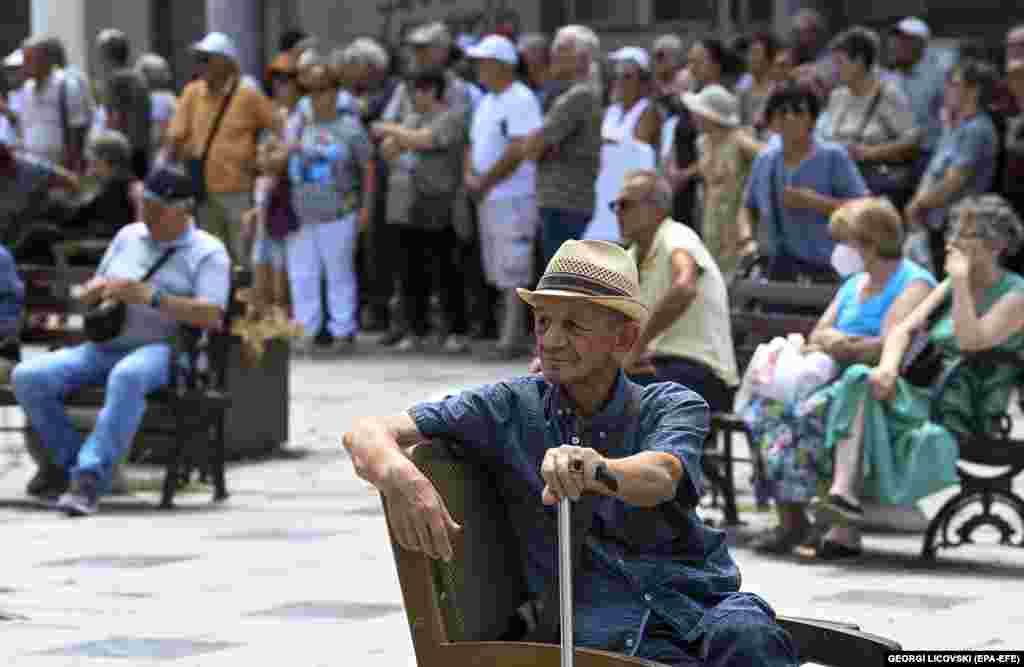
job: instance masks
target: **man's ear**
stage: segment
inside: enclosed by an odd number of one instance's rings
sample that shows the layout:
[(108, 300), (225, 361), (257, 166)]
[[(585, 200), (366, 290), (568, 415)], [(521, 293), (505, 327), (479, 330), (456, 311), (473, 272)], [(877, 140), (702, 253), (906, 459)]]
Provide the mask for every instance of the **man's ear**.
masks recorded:
[(636, 322), (632, 320), (628, 320), (622, 327), (616, 342), (616, 351), (622, 354), (628, 354), (635, 346), (639, 338), (641, 329), (640, 325)]

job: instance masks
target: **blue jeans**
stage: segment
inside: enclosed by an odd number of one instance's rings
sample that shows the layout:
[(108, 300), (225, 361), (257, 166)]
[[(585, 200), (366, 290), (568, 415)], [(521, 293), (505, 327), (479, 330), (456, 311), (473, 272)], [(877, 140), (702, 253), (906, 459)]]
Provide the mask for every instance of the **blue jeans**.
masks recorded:
[[(55, 464), (68, 471), (73, 479), (86, 472), (98, 475), (101, 489), (108, 489), (113, 466), (128, 452), (145, 412), (147, 394), (167, 385), (170, 373), (171, 347), (168, 343), (155, 343), (131, 350), (111, 350), (90, 342), (28, 359), (14, 367), (12, 382), (17, 399)], [(92, 432), (84, 441), (69, 419), (64, 404), (65, 396), (80, 388), (105, 383), (105, 401)]]
[(551, 259), (565, 241), (570, 240), (578, 240), (582, 238), (592, 216), (592, 212), (550, 208), (539, 208), (539, 216), (541, 221), (542, 247), (544, 256), (542, 270), (547, 266)]
[(796, 649), (789, 635), (772, 617), (740, 592), (727, 597), (704, 615), (702, 635), (689, 645), (680, 641), (670, 625), (655, 617), (645, 628), (636, 656), (676, 667), (795, 667), (800, 664)]

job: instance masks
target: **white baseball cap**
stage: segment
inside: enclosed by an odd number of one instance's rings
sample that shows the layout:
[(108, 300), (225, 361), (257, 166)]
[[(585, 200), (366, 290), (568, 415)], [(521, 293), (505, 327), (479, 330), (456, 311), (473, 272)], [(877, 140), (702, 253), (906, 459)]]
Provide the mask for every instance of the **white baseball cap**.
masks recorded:
[(624, 47), (610, 54), (609, 59), (613, 62), (631, 62), (635, 64), (645, 71), (650, 71), (651, 66), (650, 57), (645, 49), (637, 47)]
[(217, 32), (213, 32), (206, 35), (204, 39), (192, 46), (192, 50), (196, 52), (208, 54), (220, 55), (238, 63), (239, 57), (238, 50), (233, 40), (223, 33)]
[(24, 62), (24, 55), (22, 49), (18, 49), (7, 56), (3, 61), (3, 66), (14, 68), (23, 66)]
[(491, 59), (511, 65), (518, 65), (519, 60), (515, 45), (505, 37), (498, 35), (489, 35), (478, 43), (466, 50), (466, 56), (475, 59)]
[(907, 17), (898, 22), (896, 26), (897, 31), (906, 35), (916, 37), (925, 40), (931, 39), (931, 32), (929, 26), (922, 19), (915, 17)]

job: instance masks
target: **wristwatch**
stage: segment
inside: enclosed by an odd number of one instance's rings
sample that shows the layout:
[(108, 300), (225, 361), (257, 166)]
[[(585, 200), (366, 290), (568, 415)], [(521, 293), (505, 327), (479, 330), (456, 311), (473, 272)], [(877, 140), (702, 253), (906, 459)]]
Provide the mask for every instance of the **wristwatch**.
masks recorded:
[(161, 305), (162, 300), (164, 295), (164, 290), (159, 287), (153, 287), (152, 294), (149, 305), (154, 309), (159, 310)]

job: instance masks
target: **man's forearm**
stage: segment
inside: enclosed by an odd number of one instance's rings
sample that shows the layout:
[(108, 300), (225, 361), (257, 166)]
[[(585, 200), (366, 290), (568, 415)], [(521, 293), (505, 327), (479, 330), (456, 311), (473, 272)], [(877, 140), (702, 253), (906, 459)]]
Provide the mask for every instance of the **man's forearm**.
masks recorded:
[(160, 312), (180, 322), (203, 328), (217, 328), (223, 320), (223, 309), (218, 306), (196, 299), (165, 294), (160, 301)]
[(670, 289), (656, 304), (653, 311), (640, 335), (637, 345), (641, 349), (646, 349), (649, 344), (682, 317), (697, 297), (696, 290), (677, 286)]
[(496, 186), (505, 180), (513, 174), (523, 162), (523, 153), (518, 146), (509, 146), (499, 161), (493, 165), (483, 177), (483, 182), (484, 190), (488, 190)]
[(945, 176), (932, 187), (923, 190), (922, 194), (916, 198), (918, 206), (928, 209), (940, 208), (948, 203), (956, 193), (960, 192), (968, 179), (966, 173), (960, 170), (952, 169)]
[(675, 456), (662, 452), (644, 452), (625, 458), (607, 460), (609, 471), (618, 481), (618, 492), (613, 492), (600, 484), (602, 494), (619, 498), (629, 505), (640, 507), (654, 507), (675, 498), (677, 487), (684, 475), (683, 466)]
[[(392, 419), (365, 418), (356, 422), (352, 429), (343, 436), (342, 443), (348, 452), (353, 463), (357, 476), (369, 483), (379, 490), (386, 493), (389, 485), (403, 470), (414, 465), (403, 449), (413, 446), (419, 438), (412, 420), (406, 413)], [(401, 434), (404, 430), (407, 435), (404, 443)]]

